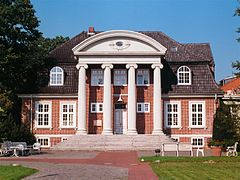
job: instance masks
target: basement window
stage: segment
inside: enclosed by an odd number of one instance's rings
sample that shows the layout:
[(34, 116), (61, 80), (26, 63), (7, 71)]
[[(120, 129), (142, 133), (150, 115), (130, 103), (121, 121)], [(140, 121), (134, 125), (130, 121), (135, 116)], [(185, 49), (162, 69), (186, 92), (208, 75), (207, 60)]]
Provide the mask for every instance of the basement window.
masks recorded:
[(48, 138), (44, 137), (43, 139), (43, 137), (39, 138), (41, 137), (37, 138), (37, 142), (40, 143), (41, 147), (50, 147), (50, 138)]

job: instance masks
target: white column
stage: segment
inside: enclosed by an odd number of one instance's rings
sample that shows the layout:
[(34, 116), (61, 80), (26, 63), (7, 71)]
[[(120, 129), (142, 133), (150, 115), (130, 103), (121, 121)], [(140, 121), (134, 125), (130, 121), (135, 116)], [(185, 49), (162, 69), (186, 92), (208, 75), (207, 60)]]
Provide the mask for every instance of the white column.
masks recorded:
[(128, 70), (128, 102), (127, 106), (128, 112), (128, 125), (127, 134), (137, 134), (136, 125), (136, 92), (135, 75), (135, 69), (137, 68), (137, 64), (127, 64), (126, 67)]
[(85, 135), (87, 134), (86, 125), (86, 70), (88, 67), (88, 65), (86, 64), (77, 64), (77, 69), (79, 69), (79, 74), (78, 91), (78, 129), (77, 134)]
[(154, 70), (154, 80), (153, 85), (154, 83), (153, 103), (153, 130), (152, 134), (163, 134), (163, 130), (162, 129), (163, 125), (162, 116), (161, 96), (161, 73), (160, 69), (164, 68), (162, 67), (164, 66), (160, 63), (158, 64), (153, 64), (152, 67)]
[(104, 87), (103, 104), (103, 129), (102, 134), (107, 135), (111, 135), (113, 134), (112, 127), (112, 99), (111, 82), (111, 70), (113, 67), (113, 65), (111, 64), (103, 64), (102, 67), (104, 70)]

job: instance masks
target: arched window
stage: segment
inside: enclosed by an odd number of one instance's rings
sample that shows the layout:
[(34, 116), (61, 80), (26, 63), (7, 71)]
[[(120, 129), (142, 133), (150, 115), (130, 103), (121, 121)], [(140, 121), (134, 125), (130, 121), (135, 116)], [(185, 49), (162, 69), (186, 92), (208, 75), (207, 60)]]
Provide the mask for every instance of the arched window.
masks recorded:
[(191, 71), (189, 67), (185, 66), (180, 66), (182, 67), (179, 67), (177, 72), (178, 82), (179, 85), (191, 85)]
[(64, 81), (64, 74), (63, 69), (57, 66), (55, 67), (53, 67), (50, 72), (50, 86), (58, 86), (63, 85)]

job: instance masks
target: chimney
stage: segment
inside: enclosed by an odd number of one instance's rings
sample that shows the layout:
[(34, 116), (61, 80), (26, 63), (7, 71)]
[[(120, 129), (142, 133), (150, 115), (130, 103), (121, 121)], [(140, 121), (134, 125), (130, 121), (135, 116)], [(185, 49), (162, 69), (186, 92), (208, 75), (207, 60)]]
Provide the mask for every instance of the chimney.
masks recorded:
[(94, 27), (89, 27), (88, 34), (88, 36), (91, 36), (95, 34)]

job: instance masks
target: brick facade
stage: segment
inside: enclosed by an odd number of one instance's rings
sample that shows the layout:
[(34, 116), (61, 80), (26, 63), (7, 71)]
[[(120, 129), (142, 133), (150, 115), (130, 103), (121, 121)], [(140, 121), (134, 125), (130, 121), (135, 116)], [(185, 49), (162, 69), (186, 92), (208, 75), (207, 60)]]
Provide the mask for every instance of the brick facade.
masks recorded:
[[(177, 42), (160, 32), (140, 32), (140, 33), (121, 31), (102, 33), (102, 36), (106, 35), (106, 39), (101, 39), (98, 45), (98, 41), (94, 41), (94, 37), (89, 37), (87, 33), (83, 32), (61, 46), (51, 52), (50, 57), (55, 59), (58, 65), (64, 72), (64, 82), (62, 86), (52, 86), (48, 85), (41, 87), (36, 93), (29, 95), (21, 95), (22, 101), (22, 120), (29, 123), (33, 133), (38, 137), (49, 141), (49, 146), (53, 145), (77, 133), (80, 116), (78, 118), (78, 99), (80, 96), (78, 93), (79, 84), (86, 86), (86, 129), (88, 134), (101, 134), (103, 131), (103, 123), (104, 119), (103, 112), (91, 113), (91, 103), (103, 103), (104, 85), (94, 86), (91, 85), (91, 69), (102, 69), (102, 65), (95, 53), (107, 64), (112, 63), (113, 69), (111, 69), (111, 87), (112, 107), (110, 115), (112, 114), (111, 125), (114, 132), (115, 104), (119, 104), (118, 100), (121, 96), (122, 103), (127, 105), (129, 89), (127, 85), (119, 86), (114, 86), (114, 70), (119, 69), (126, 69), (127, 74), (128, 72), (126, 65), (128, 61), (137, 65), (136, 74), (138, 69), (147, 69), (149, 72), (149, 84), (142, 86), (136, 86), (136, 103), (149, 103), (150, 112), (136, 112), (136, 128), (138, 134), (152, 134), (154, 127), (154, 117), (160, 110), (163, 123), (162, 127), (165, 134), (177, 139), (182, 142), (191, 142), (193, 138), (202, 138), (205, 147), (212, 135), (215, 110), (216, 109), (217, 95), (220, 91), (214, 79), (214, 62), (209, 44), (204, 43), (200, 44), (182, 44)], [(35, 108), (38, 101), (42, 102), (45, 101), (51, 103), (51, 126), (42, 128), (36, 126)], [(76, 123), (74, 127), (63, 128), (61, 125), (61, 102), (74, 102)], [(190, 102), (203, 102), (204, 106), (202, 115), (205, 115), (205, 123), (203, 127), (190, 127)], [(177, 102), (179, 111), (180, 126), (165, 128), (166, 111), (165, 102)], [(191, 70), (190, 74), (191, 82), (187, 85), (182, 85), (178, 84), (177, 72), (180, 66), (185, 66)], [(161, 108), (154, 111), (154, 98), (160, 95), (154, 91), (154, 82), (160, 82), (161, 86)], [(86, 40), (93, 41), (89, 48), (96, 46), (106, 45), (92, 51), (87, 52), (88, 48), (77, 51), (78, 45), (83, 43)], [(119, 38), (119, 33), (125, 34), (128, 40), (121, 40), (124, 46), (122, 50), (117, 48), (113, 41), (118, 42), (113, 38)], [(155, 72), (152, 68), (152, 64), (164, 67), (160, 71), (160, 80), (154, 81)], [(86, 82), (79, 81), (79, 70), (75, 65), (84, 66), (84, 74), (86, 71)], [(78, 54), (80, 53), (89, 53), (87, 61)], [(114, 62), (109, 61), (109, 58), (115, 58)], [(89, 62), (95, 58), (96, 63)], [(99, 39), (100, 35), (96, 35), (95, 39)], [(102, 52), (105, 47), (108, 51)], [(113, 39), (108, 39), (111, 34)], [(128, 47), (132, 52), (128, 52)], [(42, 120), (44, 123), (44, 114)], [(78, 56), (80, 57), (77, 63)], [(130, 90), (133, 92), (134, 88)]]

